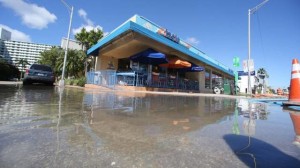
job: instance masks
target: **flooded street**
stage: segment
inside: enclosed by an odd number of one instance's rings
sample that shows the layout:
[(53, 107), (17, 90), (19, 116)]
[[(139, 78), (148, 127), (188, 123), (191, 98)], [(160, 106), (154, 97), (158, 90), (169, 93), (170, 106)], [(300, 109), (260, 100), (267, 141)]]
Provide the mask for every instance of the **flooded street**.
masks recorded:
[(0, 85), (0, 168), (17, 167), (125, 167), (246, 167), (300, 167), (300, 144), (293, 143), (299, 126), (292, 121), (290, 112), (283, 111), (281, 106), (272, 102), (263, 102), (217, 97), (167, 95), (127, 92), (113, 92), (73, 88), (66, 88), (62, 90), (57, 87), (40, 86)]

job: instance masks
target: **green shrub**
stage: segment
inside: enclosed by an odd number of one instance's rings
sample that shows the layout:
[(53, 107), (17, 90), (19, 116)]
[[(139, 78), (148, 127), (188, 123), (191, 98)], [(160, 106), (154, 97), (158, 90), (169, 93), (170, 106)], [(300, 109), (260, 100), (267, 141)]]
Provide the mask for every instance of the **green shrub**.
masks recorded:
[(66, 85), (72, 85), (84, 87), (84, 86), (86, 82), (86, 78), (84, 77), (80, 77), (82, 78), (72, 79), (66, 79), (65, 82)]
[(70, 85), (71, 81), (70, 79), (66, 79), (65, 82), (66, 85)]
[(262, 93), (262, 89), (260, 88), (257, 89), (258, 94), (261, 94)]
[(78, 85), (78, 79), (73, 79), (73, 85)]
[(83, 87), (84, 86), (86, 82), (86, 78), (84, 77), (82, 77), (78, 79), (78, 81), (77, 85)]

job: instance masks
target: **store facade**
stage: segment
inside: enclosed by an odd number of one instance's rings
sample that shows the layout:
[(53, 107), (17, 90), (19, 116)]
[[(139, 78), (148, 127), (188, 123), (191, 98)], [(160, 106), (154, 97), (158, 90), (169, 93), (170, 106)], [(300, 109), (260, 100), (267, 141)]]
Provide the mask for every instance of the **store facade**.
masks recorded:
[[(215, 88), (217, 87), (224, 92), (224, 85), (229, 85), (233, 83), (234, 77), (233, 71), (221, 63), (209, 57), (205, 53), (180, 39), (179, 37), (145, 18), (138, 15), (135, 15), (122, 24), (106, 36), (102, 38), (99, 42), (87, 51), (88, 56), (93, 56), (95, 59), (95, 64), (94, 71), (99, 73), (92, 74), (91, 78), (95, 78), (93, 75), (103, 76), (104, 73), (115, 73), (116, 80), (111, 82), (120, 85), (128, 85), (138, 87), (171, 88), (175, 89), (190, 90), (208, 93), (214, 92)], [(107, 83), (108, 79), (103, 80)]]

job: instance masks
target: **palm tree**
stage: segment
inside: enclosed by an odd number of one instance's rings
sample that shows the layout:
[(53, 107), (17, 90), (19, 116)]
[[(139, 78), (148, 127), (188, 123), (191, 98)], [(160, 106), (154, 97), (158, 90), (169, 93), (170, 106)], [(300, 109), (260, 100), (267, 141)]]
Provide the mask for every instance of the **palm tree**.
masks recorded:
[[(82, 73), (84, 68), (84, 64), (83, 63), (85, 58), (85, 54), (83, 51), (79, 50), (77, 50), (69, 49), (68, 51), (67, 60), (68, 60), (66, 64), (66, 71), (67, 77), (79, 77), (83, 75)], [(55, 69), (62, 69), (63, 65), (63, 61), (64, 57), (59, 57), (56, 64)]]
[(259, 68), (257, 72), (259, 74), (263, 75), (267, 78), (269, 78), (269, 76), (267, 72), (264, 68)]
[[(83, 50), (85, 54), (86, 52), (89, 48), (97, 43), (103, 36), (103, 32), (99, 28), (95, 29), (93, 29), (90, 31), (88, 31), (84, 28), (82, 28), (80, 32), (75, 35), (75, 38), (78, 42), (79, 40), (80, 45), (82, 45), (82, 50)], [(90, 59), (86, 56), (85, 55), (84, 63), (85, 69), (84, 67), (85, 73), (86, 76), (88, 66), (92, 66), (94, 63), (94, 61), (89, 61)], [(96, 59), (91, 59), (94, 60)]]
[(88, 48), (88, 33), (85, 28), (82, 28), (80, 32), (76, 34), (75, 35), (75, 39), (78, 41), (82, 48), (82, 50), (86, 51)]
[(259, 68), (257, 72), (258, 78), (263, 80), (263, 84), (261, 84), (259, 85), (260, 89), (264, 88), (264, 92), (262, 93), (265, 93), (266, 86), (265, 85), (265, 78), (269, 78), (269, 76), (267, 72), (264, 68)]
[(41, 57), (38, 62), (41, 64), (47, 65), (51, 67), (54, 71), (56, 77), (57, 79), (60, 74), (61, 76), (62, 70), (57, 65), (63, 64), (64, 52), (64, 50), (62, 48), (58, 47), (53, 47), (49, 50), (46, 50), (40, 53), (41, 55)]
[(21, 74), (20, 78), (22, 79), (24, 76), (24, 71), (26, 67), (26, 65), (29, 65), (29, 61), (28, 63), (27, 59), (22, 58), (18, 60), (17, 65), (21, 65), (22, 69), (20, 70)]

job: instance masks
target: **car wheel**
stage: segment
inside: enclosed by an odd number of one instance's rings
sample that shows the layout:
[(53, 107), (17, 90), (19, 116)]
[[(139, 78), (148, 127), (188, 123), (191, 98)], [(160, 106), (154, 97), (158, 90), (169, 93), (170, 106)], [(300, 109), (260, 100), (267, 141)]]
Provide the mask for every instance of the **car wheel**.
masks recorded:
[(47, 86), (53, 86), (55, 84), (53, 83), (46, 83)]
[(31, 83), (29, 81), (25, 80), (23, 81), (23, 85), (30, 85)]

